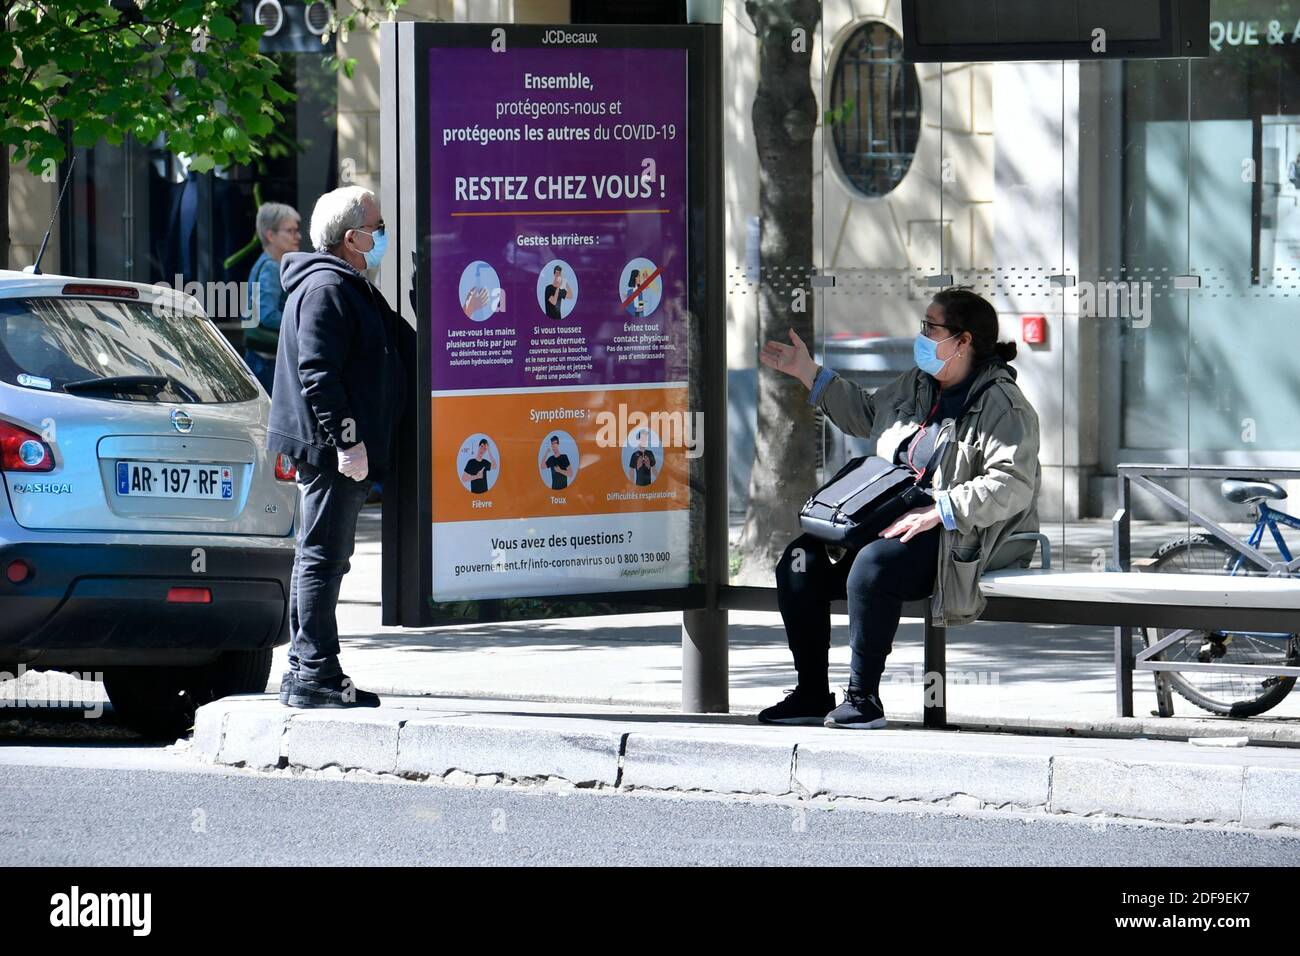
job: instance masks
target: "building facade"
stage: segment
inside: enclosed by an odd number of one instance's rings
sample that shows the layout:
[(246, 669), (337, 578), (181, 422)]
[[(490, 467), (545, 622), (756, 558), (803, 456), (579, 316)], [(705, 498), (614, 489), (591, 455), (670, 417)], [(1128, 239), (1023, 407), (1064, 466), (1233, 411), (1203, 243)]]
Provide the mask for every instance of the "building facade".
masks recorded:
[[(971, 285), (995, 302), (1005, 338), (1019, 342), (1019, 377), (1042, 423), (1043, 516), (1052, 522), (1109, 516), (1120, 462), (1293, 466), (1300, 463), (1295, 427), (1297, 364), (1291, 350), (1300, 286), (1300, 5), (1290, 0), (1211, 0), (1211, 56), (1196, 60), (914, 65), (903, 62), (898, 0), (825, 0), (814, 44), (812, 82), (822, 117), (814, 139), (814, 263), (836, 283), (812, 292), (820, 337), (911, 337), (937, 282)], [(80, 150), (67, 204), (58, 222), (45, 270), (142, 281), (243, 280), (252, 261), (254, 195), (295, 205), (306, 220), (317, 194), (346, 182), (380, 188), (377, 36), (360, 30), (333, 51), (358, 61), (352, 78), (327, 70), (311, 47), (273, 51), (297, 97), (261, 165), (195, 176), (161, 148), (136, 144)], [(750, 121), (758, 68), (754, 29), (741, 0), (723, 0), (729, 365), (752, 370), (759, 348), (755, 288), (762, 275), (757, 251), (759, 174)], [(688, 4), (580, 0), (409, 0), (399, 17), (464, 22), (686, 22)], [(59, 187), (15, 170), (11, 204), (14, 268), (32, 261)], [(1211, 483), (1183, 481), (1181, 491), (1213, 514), (1234, 516)], [(282, 1), (285, 17), (309, 19), (309, 6)]]

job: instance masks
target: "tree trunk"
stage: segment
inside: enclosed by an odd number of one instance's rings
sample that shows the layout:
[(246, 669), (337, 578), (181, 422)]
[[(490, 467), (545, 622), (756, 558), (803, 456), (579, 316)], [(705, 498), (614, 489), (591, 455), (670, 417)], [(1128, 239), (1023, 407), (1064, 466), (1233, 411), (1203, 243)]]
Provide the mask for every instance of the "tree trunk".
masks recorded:
[[(9, 269), (9, 147), (0, 142), (0, 269)], [(0, 34), (9, 29), (9, 2), (5, 0), (0, 6)]]
[[(0, 269), (8, 269), (10, 248), (9, 215), (9, 194), (11, 179), (10, 171), (11, 155), (11, 147), (5, 144), (0, 144)], [(8, 18), (10, 14), (10, 2), (0, 2), (0, 33), (8, 29)]]
[(0, 146), (0, 270), (9, 268), (10, 235), (9, 230), (9, 191), (11, 178), (10, 173), (10, 148), (6, 146)]
[[(752, 112), (753, 129), (759, 164), (760, 250), (760, 286), (757, 293), (759, 338), (789, 343), (788, 330), (793, 329), (811, 349), (814, 345), (814, 310), (810, 279), (813, 265), (813, 140), (819, 109), (811, 84), (810, 67), (822, 10), (820, 0), (747, 0), (746, 9), (757, 30), (759, 47), (758, 82)], [(741, 562), (738, 583), (772, 586), (774, 568), (787, 544), (799, 533), (798, 508), (816, 486), (817, 426), (804, 386), (797, 379), (758, 365), (757, 426), (747, 514), (739, 545)]]

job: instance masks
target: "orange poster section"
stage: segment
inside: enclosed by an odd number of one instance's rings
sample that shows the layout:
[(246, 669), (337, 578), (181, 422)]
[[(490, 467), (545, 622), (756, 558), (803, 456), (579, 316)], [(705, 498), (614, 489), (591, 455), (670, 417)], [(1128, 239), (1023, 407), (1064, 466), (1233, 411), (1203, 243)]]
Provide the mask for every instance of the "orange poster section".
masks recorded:
[[(688, 430), (694, 417), (687, 414), (685, 387), (631, 389), (432, 396), (432, 498), (434, 523), (511, 518), (685, 510), (689, 505), (686, 438), (703, 439)], [(571, 437), (578, 450), (577, 470), (566, 490), (552, 490), (550, 477), (539, 465), (550, 454), (549, 437), (561, 432)], [(463, 464), (483, 436), (496, 447), (497, 467), (488, 492), (472, 493), (461, 479)], [(648, 487), (634, 484), (627, 465), (635, 447), (637, 427), (649, 427), (660, 443), (649, 443), (656, 460), (654, 479)]]

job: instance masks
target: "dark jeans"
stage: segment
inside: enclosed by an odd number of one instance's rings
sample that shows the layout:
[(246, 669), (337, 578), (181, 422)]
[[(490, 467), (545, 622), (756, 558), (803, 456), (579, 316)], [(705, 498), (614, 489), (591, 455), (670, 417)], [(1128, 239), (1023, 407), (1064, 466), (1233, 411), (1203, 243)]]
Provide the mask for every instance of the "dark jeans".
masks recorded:
[(334, 471), (321, 471), (306, 462), (297, 462), (298, 482), (303, 492), (290, 591), (290, 638), (289, 667), (298, 678), (306, 680), (328, 680), (341, 675), (336, 610), (342, 577), (349, 571), (358, 516), (373, 483), (369, 480), (355, 481)]
[(849, 551), (838, 561), (832, 563), (825, 543), (806, 534), (789, 544), (776, 569), (778, 600), (801, 689), (822, 695), (829, 691), (828, 658), (831, 631), (830, 606), (835, 599), (848, 599), (851, 658), (850, 688), (878, 694), (879, 683), (900, 620), (903, 602), (927, 597), (934, 591), (940, 530), (937, 526), (904, 543), (897, 539), (878, 538), (857, 552)]

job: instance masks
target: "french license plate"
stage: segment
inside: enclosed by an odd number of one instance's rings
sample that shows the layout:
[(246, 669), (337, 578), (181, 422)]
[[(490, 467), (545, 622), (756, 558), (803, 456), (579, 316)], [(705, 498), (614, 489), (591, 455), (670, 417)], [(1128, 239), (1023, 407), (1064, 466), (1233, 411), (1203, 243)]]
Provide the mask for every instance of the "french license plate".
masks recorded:
[(154, 462), (118, 461), (117, 466), (117, 481), (116, 488), (118, 496), (128, 496), (197, 499), (231, 499), (233, 495), (233, 469), (230, 465)]

